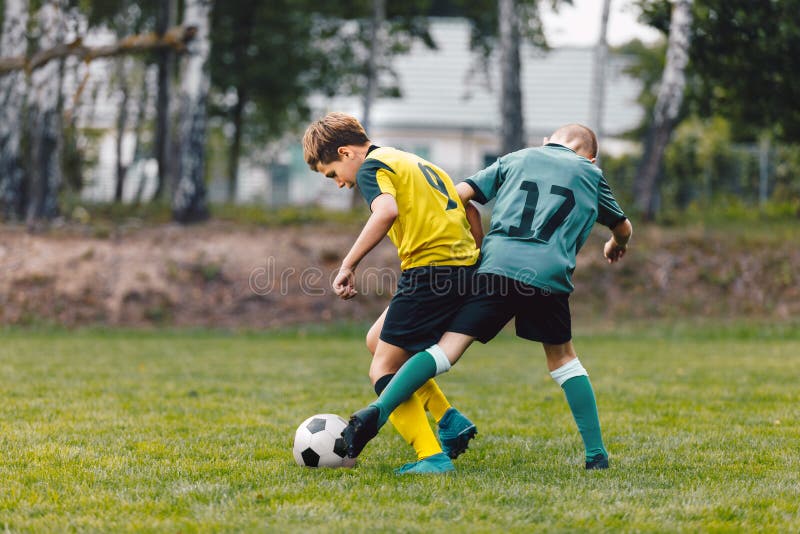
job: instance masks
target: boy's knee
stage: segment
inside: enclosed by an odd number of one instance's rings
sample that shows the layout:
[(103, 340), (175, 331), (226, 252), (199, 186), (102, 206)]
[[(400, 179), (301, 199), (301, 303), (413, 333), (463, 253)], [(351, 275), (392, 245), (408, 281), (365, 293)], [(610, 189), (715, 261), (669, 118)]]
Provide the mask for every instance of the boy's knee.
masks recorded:
[(373, 358), (369, 371), (369, 377), (372, 384), (374, 385), (381, 377), (391, 373), (386, 371), (385, 367), (378, 362)]
[(365, 343), (367, 348), (371, 355), (375, 354), (379, 338), (379, 333), (372, 330), (370, 330), (367, 334), (365, 339)]
[(376, 351), (378, 343), (380, 339), (380, 335), (382, 326), (382, 321), (378, 320), (368, 331), (365, 340), (366, 346), (370, 353), (373, 357)]
[(397, 372), (404, 362), (388, 356), (385, 354), (378, 354), (377, 356), (373, 356), (369, 370), (369, 376), (372, 383), (374, 385), (378, 379), (389, 374), (393, 374)]

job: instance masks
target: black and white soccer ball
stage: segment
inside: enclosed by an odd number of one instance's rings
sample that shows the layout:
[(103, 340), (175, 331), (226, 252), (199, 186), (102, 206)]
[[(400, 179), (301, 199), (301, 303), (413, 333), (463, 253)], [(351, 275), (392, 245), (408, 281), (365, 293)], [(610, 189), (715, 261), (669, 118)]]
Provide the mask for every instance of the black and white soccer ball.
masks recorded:
[(297, 465), (309, 467), (352, 467), (355, 463), (355, 459), (347, 457), (346, 446), (341, 434), (348, 423), (340, 416), (333, 414), (319, 414), (310, 417), (300, 424), (295, 434), (293, 449), (293, 455)]

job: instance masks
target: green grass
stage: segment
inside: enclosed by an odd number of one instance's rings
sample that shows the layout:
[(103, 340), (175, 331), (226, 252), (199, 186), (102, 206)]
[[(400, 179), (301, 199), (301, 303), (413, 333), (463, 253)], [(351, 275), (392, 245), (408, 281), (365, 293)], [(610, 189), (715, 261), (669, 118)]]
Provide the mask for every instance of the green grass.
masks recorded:
[(800, 337), (794, 329), (762, 333), (750, 328), (654, 328), (641, 336), (631, 331), (578, 336), (576, 345), (595, 386), (612, 468), (602, 472), (584, 472), (582, 447), (562, 394), (547, 374), (540, 347), (505, 336), (486, 346), (474, 347), (440, 383), (453, 402), (477, 422), (481, 432), (468, 453), (457, 460), (457, 473), (440, 477), (396, 477), (391, 469), (411, 459), (411, 451), (391, 428), (385, 428), (352, 470), (316, 470), (296, 467), (289, 452), (295, 428), (306, 416), (322, 412), (350, 413), (373, 398), (365, 377), (367, 362), (360, 336), (320, 331), (236, 335), (196, 332), (5, 331), (0, 351), (2, 398), (0, 405), (0, 527), (12, 532), (121, 531), (440, 532), (444, 531), (573, 532), (587, 531), (694, 532), (795, 531), (800, 523), (800, 434), (798, 392)]
[[(210, 219), (244, 227), (283, 227), (303, 225), (316, 225), (335, 224), (358, 231), (368, 216), (368, 210), (365, 205), (359, 204), (355, 210), (334, 210), (311, 206), (290, 206), (272, 207), (259, 204), (245, 204), (215, 203), (209, 205)], [(96, 237), (108, 237), (112, 230), (118, 227), (135, 223), (134, 226), (146, 225), (155, 226), (172, 222), (171, 206), (165, 202), (154, 202), (139, 204), (95, 203), (75, 197), (65, 197), (62, 201), (60, 209), (68, 222), (85, 224), (92, 228)]]
[[(750, 205), (734, 197), (719, 197), (710, 202), (692, 204), (683, 210), (665, 209), (658, 214), (656, 223), (647, 223), (633, 210), (630, 214), (638, 232), (644, 228), (696, 232), (713, 232), (741, 234), (752, 239), (791, 239), (794, 235), (800, 211), (800, 199), (780, 202), (769, 202), (762, 205)], [(214, 203), (209, 205), (210, 219), (242, 227), (277, 228), (304, 225), (321, 226), (333, 224), (357, 232), (363, 225), (369, 213), (364, 203), (359, 203), (354, 210), (334, 210), (313, 206), (286, 206), (274, 207), (256, 203), (244, 204)], [(173, 220), (169, 203), (159, 201), (140, 204), (124, 204), (86, 201), (73, 195), (62, 195), (60, 209), (68, 222), (88, 225), (95, 237), (108, 238), (117, 228), (125, 226), (155, 226), (169, 223)], [(488, 228), (488, 217), (483, 224)]]

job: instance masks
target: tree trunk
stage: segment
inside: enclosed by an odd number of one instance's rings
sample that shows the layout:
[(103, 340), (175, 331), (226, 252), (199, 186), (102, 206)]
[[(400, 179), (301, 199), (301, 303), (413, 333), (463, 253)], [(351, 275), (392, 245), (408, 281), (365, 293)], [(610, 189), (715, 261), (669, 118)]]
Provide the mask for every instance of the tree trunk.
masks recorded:
[[(28, 202), (26, 213), (26, 219), (29, 224), (41, 219), (53, 219), (58, 213), (57, 195), (61, 182), (60, 152), (61, 120), (59, 108), (61, 87), (61, 62), (49, 62), (31, 73), (31, 87), (29, 103), (31, 166)], [(63, 40), (65, 34), (63, 6), (62, 0), (53, 0), (42, 6), (37, 16), (37, 21), (40, 37), (38, 45), (39, 49), (46, 49), (54, 46)]]
[[(171, 120), (171, 102), (172, 76), (175, 65), (175, 53), (171, 50), (165, 49), (160, 52), (158, 62), (158, 83), (155, 143), (155, 156), (158, 163), (158, 180), (155, 195), (156, 199), (163, 198), (172, 183), (171, 167), (170, 159), (172, 155), (172, 150), (171, 146), (172, 138), (170, 130)], [(156, 33), (161, 36), (174, 24), (177, 18), (177, 0), (162, 0), (159, 5)]]
[[(133, 164), (138, 162), (143, 158), (142, 141), (142, 134), (147, 114), (149, 99), (148, 69), (146, 65), (143, 68), (137, 112), (135, 123), (134, 147), (133, 152)], [(139, 172), (139, 181), (134, 195), (133, 202), (137, 205), (141, 203), (142, 198), (147, 180), (147, 175), (143, 172)]]
[(368, 133), (371, 126), (371, 109), (377, 97), (378, 91), (378, 59), (382, 51), (382, 27), (384, 24), (386, 16), (385, 0), (373, 0), (373, 14), (370, 22), (369, 33), (370, 48), (367, 60), (366, 79), (365, 88), (362, 101), (362, 124)]
[[(28, 88), (28, 81), (24, 72), (17, 71), (0, 78), (0, 212), (3, 218), (21, 220), (24, 216), (24, 180), (25, 176), (21, 148), (21, 126), (24, 122), (22, 113)], [(29, 9), (28, 0), (5, 0), (2, 33), (0, 40), (0, 53), (12, 55), (26, 55), (28, 43), (26, 39)]]
[(244, 108), (246, 104), (246, 95), (243, 89), (237, 87), (237, 102), (232, 111), (232, 118), (234, 130), (228, 157), (228, 174), (227, 201), (232, 203), (236, 201), (236, 191), (238, 182), (239, 162), (241, 151), (241, 146)]
[[(239, 164), (243, 134), (244, 118), (244, 111), (249, 100), (248, 79), (246, 75), (236, 76), (237, 84), (235, 88), (237, 100), (231, 112), (231, 119), (233, 127), (233, 138), (228, 153), (227, 167), (228, 165), (227, 202), (236, 202), (236, 194), (239, 172)], [(234, 56), (233, 65), (247, 65), (250, 61), (249, 50), (252, 44), (254, 26), (256, 21), (256, 4), (251, 4), (246, 11), (242, 11), (236, 19), (238, 37), (233, 52)]]
[(501, 122), (500, 126), (501, 140), (501, 154), (506, 154), (525, 147), (523, 113), (520, 74), (520, 19), (516, 0), (499, 0), (498, 5), (500, 57), (501, 69)]
[(189, 47), (181, 80), (180, 146), (178, 151), (179, 167), (178, 179), (172, 201), (173, 219), (185, 223), (204, 220), (209, 216), (208, 210), (204, 174), (206, 131), (206, 103), (210, 84), (209, 67), (210, 40), (209, 42), (211, 0), (186, 0), (184, 18), (187, 23), (197, 26), (196, 38)]
[(691, 0), (675, 0), (672, 10), (665, 66), (655, 105), (653, 123), (647, 137), (643, 157), (638, 171), (634, 190), (636, 207), (647, 220), (652, 220), (656, 214), (660, 179), (662, 172), (662, 163), (664, 152), (676, 122), (683, 99), (685, 84), (685, 70), (688, 62), (692, 20)]
[[(604, 0), (603, 4), (601, 20), (600, 33), (595, 50), (594, 70), (591, 107), (592, 119), (591, 127), (593, 127), (599, 142), (604, 133), (603, 124), (603, 119), (605, 104), (606, 71), (607, 67), (607, 57), (608, 53), (607, 34), (610, 6), (611, 0)], [(596, 163), (599, 167), (600, 164), (600, 155), (598, 151)]]
[[(366, 81), (362, 102), (362, 125), (369, 136), (370, 135), (372, 106), (377, 98), (379, 89), (378, 66), (378, 60), (383, 52), (383, 28), (386, 18), (386, 0), (372, 0), (373, 10), (369, 30), (369, 36), (370, 48), (367, 60)], [(351, 209), (355, 209), (361, 202), (361, 195), (357, 186), (353, 188), (351, 200)]]
[(125, 58), (119, 58), (117, 61), (117, 76), (122, 95), (121, 101), (119, 104), (119, 112), (117, 120), (117, 136), (115, 145), (116, 159), (116, 181), (114, 201), (120, 204), (123, 200), (124, 183), (127, 172), (127, 168), (123, 163), (123, 150), (124, 138), (127, 127), (128, 117), (129, 85), (126, 75)]

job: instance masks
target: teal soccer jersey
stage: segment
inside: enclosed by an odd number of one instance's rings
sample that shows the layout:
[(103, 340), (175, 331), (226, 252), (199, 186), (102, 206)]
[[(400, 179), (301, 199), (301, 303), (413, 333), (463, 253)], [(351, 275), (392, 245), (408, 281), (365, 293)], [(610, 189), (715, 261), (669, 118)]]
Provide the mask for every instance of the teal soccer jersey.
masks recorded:
[(466, 180), (475, 191), (474, 200), (484, 204), (496, 197), (489, 230), (482, 245), (483, 258), (479, 271), (497, 274), (518, 280), (529, 285), (556, 293), (570, 293), (574, 287), (571, 279), (576, 263), (576, 255), (588, 237), (595, 221), (612, 228), (626, 218), (615, 199), (600, 169), (588, 160), (563, 145), (549, 144), (542, 147), (524, 149), (499, 158), (495, 163)]

